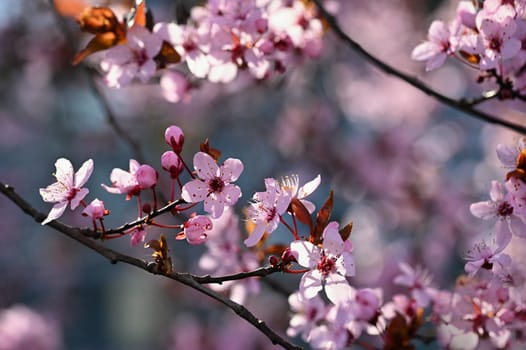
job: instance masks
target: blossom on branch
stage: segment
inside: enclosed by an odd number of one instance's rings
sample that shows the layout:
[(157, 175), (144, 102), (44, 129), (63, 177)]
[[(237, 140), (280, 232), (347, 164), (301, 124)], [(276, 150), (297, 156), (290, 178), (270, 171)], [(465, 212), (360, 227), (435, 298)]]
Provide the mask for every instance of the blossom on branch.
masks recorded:
[(64, 212), (69, 203), (71, 210), (76, 209), (80, 203), (89, 192), (89, 190), (82, 187), (88, 180), (93, 170), (93, 161), (90, 159), (84, 163), (79, 170), (75, 173), (72, 164), (68, 159), (60, 158), (55, 162), (56, 172), (54, 175), (58, 181), (45, 188), (40, 188), (39, 192), (45, 202), (56, 203), (49, 213), (47, 217), (42, 223), (42, 226), (60, 217)]
[(213, 219), (222, 216), (225, 206), (233, 206), (241, 196), (241, 191), (239, 187), (231, 183), (238, 179), (243, 170), (243, 164), (239, 159), (229, 158), (224, 161), (223, 165), (219, 167), (213, 158), (205, 152), (199, 152), (195, 154), (193, 161), (198, 178), (187, 183), (183, 186), (181, 195), (182, 199), (189, 203), (196, 203), (204, 201), (204, 210), (210, 214)]

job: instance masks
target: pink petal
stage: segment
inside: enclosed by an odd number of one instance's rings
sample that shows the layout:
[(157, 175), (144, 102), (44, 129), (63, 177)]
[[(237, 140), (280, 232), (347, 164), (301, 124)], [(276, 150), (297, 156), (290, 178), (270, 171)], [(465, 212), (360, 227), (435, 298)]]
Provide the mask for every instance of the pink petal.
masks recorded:
[(510, 219), (510, 228), (513, 233), (514, 234), (520, 237), (525, 238), (526, 238), (526, 225), (521, 219), (516, 216), (511, 216)]
[(433, 42), (443, 44), (443, 43), (447, 43), (449, 40), (450, 34), (448, 26), (442, 21), (438, 20), (434, 20), (430, 26), (428, 33), (429, 40)]
[(182, 199), (189, 203), (196, 203), (202, 201), (206, 199), (209, 193), (208, 185), (204, 182), (200, 180), (196, 179), (189, 182), (184, 185), (182, 189), (181, 195)]
[(225, 204), (231, 206), (235, 204), (241, 196), (241, 191), (239, 187), (235, 185), (231, 184), (227, 184), (223, 190), (219, 195), (219, 196)]
[(319, 248), (308, 241), (298, 240), (290, 243), (290, 250), (297, 253), (297, 258), (298, 264), (307, 268), (315, 268), (320, 260), (321, 253)]
[(314, 270), (306, 273), (302, 276), (300, 283), (300, 287), (299, 289), (301, 294), (308, 299), (314, 298), (322, 289), (322, 278), (321, 274), (318, 270)]
[(66, 190), (66, 193), (64, 187), (60, 182), (56, 182), (44, 188), (40, 188), (39, 190), (40, 194), (45, 202), (49, 202), (54, 203), (58, 202), (67, 201), (67, 197), (68, 193)]
[(53, 206), (47, 217), (41, 224), (44, 225), (50, 222), (59, 218), (64, 212), (69, 202), (65, 201), (63, 202), (57, 203), (57, 204)]
[(69, 160), (64, 158), (59, 158), (55, 163), (56, 171), (55, 176), (59, 182), (65, 185), (70, 189), (74, 187), (74, 172), (72, 164)]
[(205, 78), (210, 70), (210, 64), (206, 56), (200, 52), (196, 51), (189, 53), (186, 57), (186, 61), (188, 68), (192, 74), (199, 78)]
[(327, 276), (325, 280), (325, 292), (328, 298), (331, 302), (336, 303), (340, 301), (349, 300), (351, 293), (351, 288), (348, 283), (346, 279), (342, 276), (336, 273), (332, 273)]
[(155, 75), (157, 68), (156, 63), (152, 60), (150, 59), (143, 63), (137, 73), (138, 77), (141, 81), (141, 82), (146, 83)]
[(411, 54), (411, 59), (420, 61), (428, 60), (442, 52), (443, 52), (443, 46), (432, 42), (427, 41), (416, 46), (413, 50)]
[(317, 189), (321, 182), (321, 176), (317, 175), (314, 179), (308, 182), (298, 189), (298, 199), (302, 199), (306, 197), (311, 194)]
[(490, 218), (496, 216), (496, 209), (492, 202), (490, 201), (482, 201), (484, 202), (479, 202), (471, 204), (470, 206), (470, 210), (472, 214), (476, 217), (484, 219)]
[(352, 254), (347, 252), (343, 252), (340, 260), (341, 260), (344, 271), (340, 271), (346, 276), (347, 276), (351, 277), (355, 275), (355, 263), (354, 258)]
[(224, 162), (220, 169), (220, 177), (226, 182), (233, 182), (237, 180), (242, 172), (244, 168), (243, 163), (239, 159), (229, 158), (224, 161)]
[(500, 182), (496, 181), (492, 181), (490, 192), (490, 197), (494, 202), (501, 201), (505, 198), (504, 197), (502, 185)]
[(442, 52), (430, 58), (429, 59), (426, 64), (426, 71), (429, 71), (437, 69), (441, 67), (444, 63), (447, 57), (446, 53)]
[(248, 247), (252, 247), (256, 245), (261, 239), (262, 238), (265, 231), (266, 225), (265, 223), (258, 223), (248, 238), (244, 240), (244, 244)]
[(83, 188), (79, 190), (75, 196), (71, 201), (70, 207), (72, 211), (73, 210), (76, 209), (80, 203), (80, 201), (82, 201), (89, 192), (89, 190), (85, 188)]
[(234, 80), (237, 74), (238, 69), (236, 65), (232, 62), (228, 62), (223, 64), (212, 66), (208, 74), (208, 80), (215, 83), (228, 83)]
[(91, 175), (94, 167), (93, 161), (94, 160), (90, 159), (86, 161), (85, 161), (81, 167), (75, 174), (75, 187), (78, 188), (82, 187), (87, 181)]
[(219, 175), (219, 168), (214, 160), (211, 156), (206, 153), (202, 152), (197, 152), (194, 156), (193, 161), (194, 165), (194, 169), (196, 170), (198, 175), (200, 179), (207, 180), (212, 179)]
[(205, 198), (204, 203), (204, 210), (209, 213), (212, 218), (215, 219), (219, 218), (222, 214), (224, 210), (224, 203), (214, 199), (209, 196)]
[(519, 154), (518, 150), (514, 147), (509, 147), (505, 145), (501, 144), (497, 144), (496, 150), (497, 156), (503, 165), (507, 167), (514, 168), (516, 165), (517, 158)]
[(517, 55), (521, 48), (521, 41), (515, 38), (510, 38), (512, 39), (505, 41), (501, 50), (501, 54), (503, 59), (507, 59), (512, 58)]
[(344, 247), (343, 241), (338, 231), (340, 225), (335, 221), (329, 223), (326, 227), (323, 232), (323, 249), (329, 253), (333, 255), (338, 256), (342, 254)]

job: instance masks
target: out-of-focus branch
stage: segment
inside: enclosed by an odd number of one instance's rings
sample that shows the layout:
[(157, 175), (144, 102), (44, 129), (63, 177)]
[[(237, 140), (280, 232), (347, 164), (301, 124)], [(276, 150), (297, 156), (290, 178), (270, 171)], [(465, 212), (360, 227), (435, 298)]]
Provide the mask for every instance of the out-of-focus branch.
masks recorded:
[[(204, 294), (228, 307), (232, 310), (239, 316), (251, 324), (271, 340), (273, 344), (277, 344), (281, 346), (285, 349), (296, 350), (301, 350), (302, 348), (289, 342), (282, 337), (266, 325), (266, 323), (259, 319), (246, 308), (241, 305), (202, 285), (208, 283), (221, 283), (225, 281), (242, 279), (248, 277), (265, 276), (278, 271), (278, 268), (270, 267), (264, 267), (253, 271), (219, 277), (201, 276), (203, 277), (196, 276), (186, 273), (180, 273), (174, 272), (161, 275), (183, 284)], [(101, 255), (109, 260), (113, 264), (120, 262), (131, 265), (150, 273), (154, 273), (151, 267), (151, 263), (123, 254), (102, 245), (86, 236), (84, 230), (69, 226), (56, 220), (51, 222), (47, 225), (60, 232)], [(30, 204), (15, 192), (14, 188), (0, 182), (0, 192), (8, 198), (24, 212), (40, 224), (47, 216), (34, 208)]]
[(526, 135), (526, 127), (499, 118), (490, 114), (478, 110), (474, 108), (472, 103), (468, 103), (464, 100), (456, 100), (439, 93), (420, 80), (394, 67), (389, 65), (371, 54), (345, 33), (338, 23), (335, 17), (326, 10), (322, 3), (322, 0), (313, 0), (322, 15), (336, 36), (348, 47), (355, 52), (359, 54), (371, 64), (385, 73), (392, 75), (404, 81), (444, 104), (463, 112), (477, 119), (490, 123), (502, 126)]

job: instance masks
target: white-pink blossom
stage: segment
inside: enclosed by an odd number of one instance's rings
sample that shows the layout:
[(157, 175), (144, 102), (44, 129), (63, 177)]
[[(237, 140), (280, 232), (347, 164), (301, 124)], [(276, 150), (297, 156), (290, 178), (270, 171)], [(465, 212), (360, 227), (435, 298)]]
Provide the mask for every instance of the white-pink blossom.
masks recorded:
[(39, 192), (45, 202), (56, 203), (51, 210), (46, 219), (41, 223), (44, 225), (60, 217), (64, 212), (69, 203), (71, 210), (76, 209), (80, 203), (89, 192), (89, 190), (82, 187), (88, 180), (93, 170), (93, 161), (90, 159), (84, 163), (79, 170), (75, 173), (72, 164), (68, 159), (60, 158), (55, 162), (56, 172), (54, 175), (58, 181), (45, 188), (40, 188)]
[(104, 202), (98, 199), (94, 199), (82, 212), (83, 215), (91, 217), (93, 220), (97, 220), (102, 218), (109, 213), (108, 212), (105, 208), (104, 203)]
[(445, 61), (448, 55), (452, 54), (456, 49), (453, 43), (450, 39), (452, 34), (450, 28), (444, 21), (434, 20), (429, 29), (428, 36), (428, 40), (420, 44), (413, 49), (411, 56), (412, 59), (422, 61), (427, 61), (426, 66), (426, 70), (428, 71), (439, 68)]
[(187, 183), (183, 186), (181, 195), (182, 199), (189, 203), (195, 203), (204, 201), (204, 210), (210, 214), (212, 218), (217, 218), (221, 216), (225, 207), (234, 205), (241, 196), (241, 191), (239, 187), (231, 183), (238, 179), (243, 170), (243, 164), (239, 159), (229, 158), (219, 167), (213, 158), (205, 152), (199, 152), (194, 155), (193, 162), (198, 178)]
[(265, 232), (270, 233), (274, 231), (279, 225), (281, 215), (286, 211), (290, 203), (292, 196), (291, 191), (281, 189), (278, 182), (272, 178), (267, 178), (265, 181), (266, 192), (258, 192), (254, 194), (251, 205), (248, 209), (248, 218), (256, 225), (248, 238), (244, 242), (248, 247), (255, 246), (261, 239)]
[(299, 264), (309, 269), (302, 277), (300, 284), (300, 291), (306, 298), (312, 298), (318, 294), (324, 286), (326, 295), (331, 301), (335, 303), (341, 300), (349, 293), (349, 287), (346, 277), (350, 276), (354, 276), (355, 272), (354, 258), (352, 254), (352, 244), (349, 240), (343, 241), (338, 230), (339, 226), (337, 222), (332, 222), (327, 225), (323, 232), (323, 243), (321, 248), (308, 241), (297, 240), (290, 244), (291, 251), (297, 256), (296, 258)]

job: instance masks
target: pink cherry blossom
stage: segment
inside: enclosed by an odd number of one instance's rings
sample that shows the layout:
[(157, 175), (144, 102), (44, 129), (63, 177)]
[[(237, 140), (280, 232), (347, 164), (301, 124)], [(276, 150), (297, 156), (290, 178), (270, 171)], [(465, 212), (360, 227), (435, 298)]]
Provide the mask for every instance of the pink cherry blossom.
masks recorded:
[(126, 200), (130, 200), (133, 195), (139, 195), (141, 190), (150, 188), (156, 184), (157, 180), (157, 172), (150, 166), (146, 164), (142, 165), (134, 159), (130, 159), (129, 164), (129, 173), (119, 168), (114, 168), (109, 176), (112, 183), (112, 187), (102, 184), (103, 188), (110, 193), (115, 194), (126, 194)]
[(56, 203), (51, 210), (46, 219), (41, 223), (44, 225), (59, 218), (64, 212), (69, 203), (71, 210), (76, 209), (80, 203), (89, 192), (89, 190), (82, 187), (88, 180), (93, 170), (93, 161), (90, 159), (84, 163), (79, 170), (75, 173), (72, 164), (68, 159), (60, 158), (55, 162), (56, 172), (54, 175), (58, 181), (45, 188), (40, 188), (39, 192), (45, 202)]
[[(519, 218), (515, 207), (517, 207), (516, 201), (513, 200), (513, 196), (510, 192), (505, 196), (503, 192), (503, 187), (501, 183), (497, 181), (492, 181), (490, 196), (491, 200), (471, 204), (470, 209), (471, 213), (475, 216), (484, 219), (488, 219), (497, 218), (496, 226), (497, 236), (501, 237), (502, 240), (511, 239), (511, 234), (514, 233), (521, 236), (526, 236), (526, 225), (521, 218)], [(515, 179), (510, 179), (506, 185), (507, 188), (511, 186)], [(522, 198), (522, 194), (516, 197)]]
[(107, 73), (105, 79), (108, 86), (118, 88), (127, 85), (137, 76), (143, 83), (147, 83), (156, 72), (157, 66), (153, 58), (157, 55), (161, 48), (162, 40), (158, 35), (152, 33), (142, 26), (136, 25), (129, 28), (126, 36), (127, 40), (126, 44), (118, 45), (109, 49), (106, 53), (105, 57), (101, 62), (102, 69)]
[(520, 138), (517, 143), (515, 147), (502, 144), (498, 144), (496, 149), (497, 157), (506, 168), (512, 169), (516, 168), (518, 158), (522, 150), (526, 149), (526, 139)]
[(313, 298), (305, 298), (301, 293), (297, 292), (292, 294), (287, 298), (292, 311), (294, 313), (289, 322), (289, 326), (287, 330), (287, 336), (294, 337), (302, 333), (303, 339), (308, 342), (310, 339), (310, 331), (316, 327), (318, 322), (324, 318), (327, 311), (325, 304), (321, 298), (317, 295)]
[(321, 248), (307, 241), (293, 241), (290, 246), (292, 252), (297, 254), (297, 260), (300, 265), (311, 269), (303, 275), (300, 284), (300, 292), (307, 298), (312, 298), (318, 294), (325, 285), (325, 292), (330, 301), (337, 303), (342, 298), (342, 294), (347, 294), (350, 288), (346, 279), (347, 276), (354, 276), (355, 272), (354, 259), (352, 252), (352, 244), (349, 240), (343, 241), (338, 231), (339, 226), (337, 222), (330, 222), (324, 230), (323, 235), (323, 244)]
[(175, 153), (180, 154), (182, 150), (184, 142), (184, 134), (181, 128), (175, 125), (170, 125), (165, 131), (165, 140), (168, 145), (170, 145)]
[(261, 239), (266, 231), (269, 234), (275, 230), (278, 226), (280, 221), (280, 217), (287, 209), (290, 203), (293, 194), (288, 190), (285, 191), (281, 189), (277, 181), (272, 178), (267, 178), (265, 181), (266, 192), (258, 192), (254, 194), (251, 205), (248, 209), (248, 217), (256, 226), (248, 238), (243, 242), (249, 247), (255, 246)]
[(510, 241), (494, 242), (490, 245), (489, 245), (484, 241), (477, 243), (467, 252), (464, 258), (467, 262), (465, 265), (465, 270), (470, 276), (474, 275), (482, 268), (493, 271), (495, 273), (499, 273), (506, 269), (511, 263), (511, 257), (503, 252)]
[(280, 182), (280, 186), (282, 190), (291, 192), (292, 198), (296, 198), (300, 200), (307, 210), (312, 214), (315, 209), (315, 205), (311, 202), (305, 199), (305, 198), (311, 194), (316, 190), (320, 183), (322, 178), (318, 175), (312, 180), (308, 182), (303, 186), (299, 187), (299, 175), (293, 175), (291, 176), (287, 176), (282, 178)]
[(478, 38), (477, 47), (481, 57), (479, 65), (481, 69), (487, 70), (497, 67), (499, 62), (503, 59), (508, 59), (513, 57), (518, 53), (521, 48), (521, 42), (512, 36), (516, 29), (515, 21), (511, 18), (507, 17), (503, 22), (498, 22), (490, 18), (484, 18), (480, 23), (479, 28), (480, 34)]
[(396, 284), (402, 285), (410, 288), (413, 299), (416, 301), (419, 307), (427, 307), (432, 299), (435, 292), (435, 290), (430, 287), (431, 281), (431, 277), (428, 272), (420, 267), (414, 269), (406, 263), (402, 262), (399, 264), (402, 274), (395, 277), (393, 281)]
[(94, 199), (82, 212), (82, 215), (88, 216), (92, 218), (94, 220), (102, 219), (104, 216), (108, 214), (108, 211), (105, 209), (104, 202), (98, 199)]
[(448, 55), (452, 54), (456, 49), (450, 39), (452, 34), (449, 27), (442, 21), (434, 20), (429, 28), (428, 37), (428, 41), (422, 43), (414, 48), (411, 55), (412, 60), (427, 61), (426, 70), (428, 71), (436, 69), (443, 65)]
[(206, 153), (202, 152), (197, 152), (194, 157), (194, 167), (197, 173), (198, 178), (187, 183), (183, 186), (181, 195), (182, 199), (189, 203), (195, 203), (204, 201), (204, 210), (211, 214), (211, 218), (217, 218), (221, 216), (225, 207), (234, 205), (241, 196), (241, 191), (239, 187), (230, 183), (238, 179), (243, 170), (243, 164), (239, 159), (229, 158), (219, 167), (212, 157)]
[(209, 217), (201, 215), (192, 215), (184, 224), (184, 229), (183, 233), (178, 235), (176, 239), (182, 239), (187, 238), (188, 243), (196, 245), (201, 244), (205, 242), (207, 238), (207, 232), (211, 230), (213, 227), (212, 221)]

